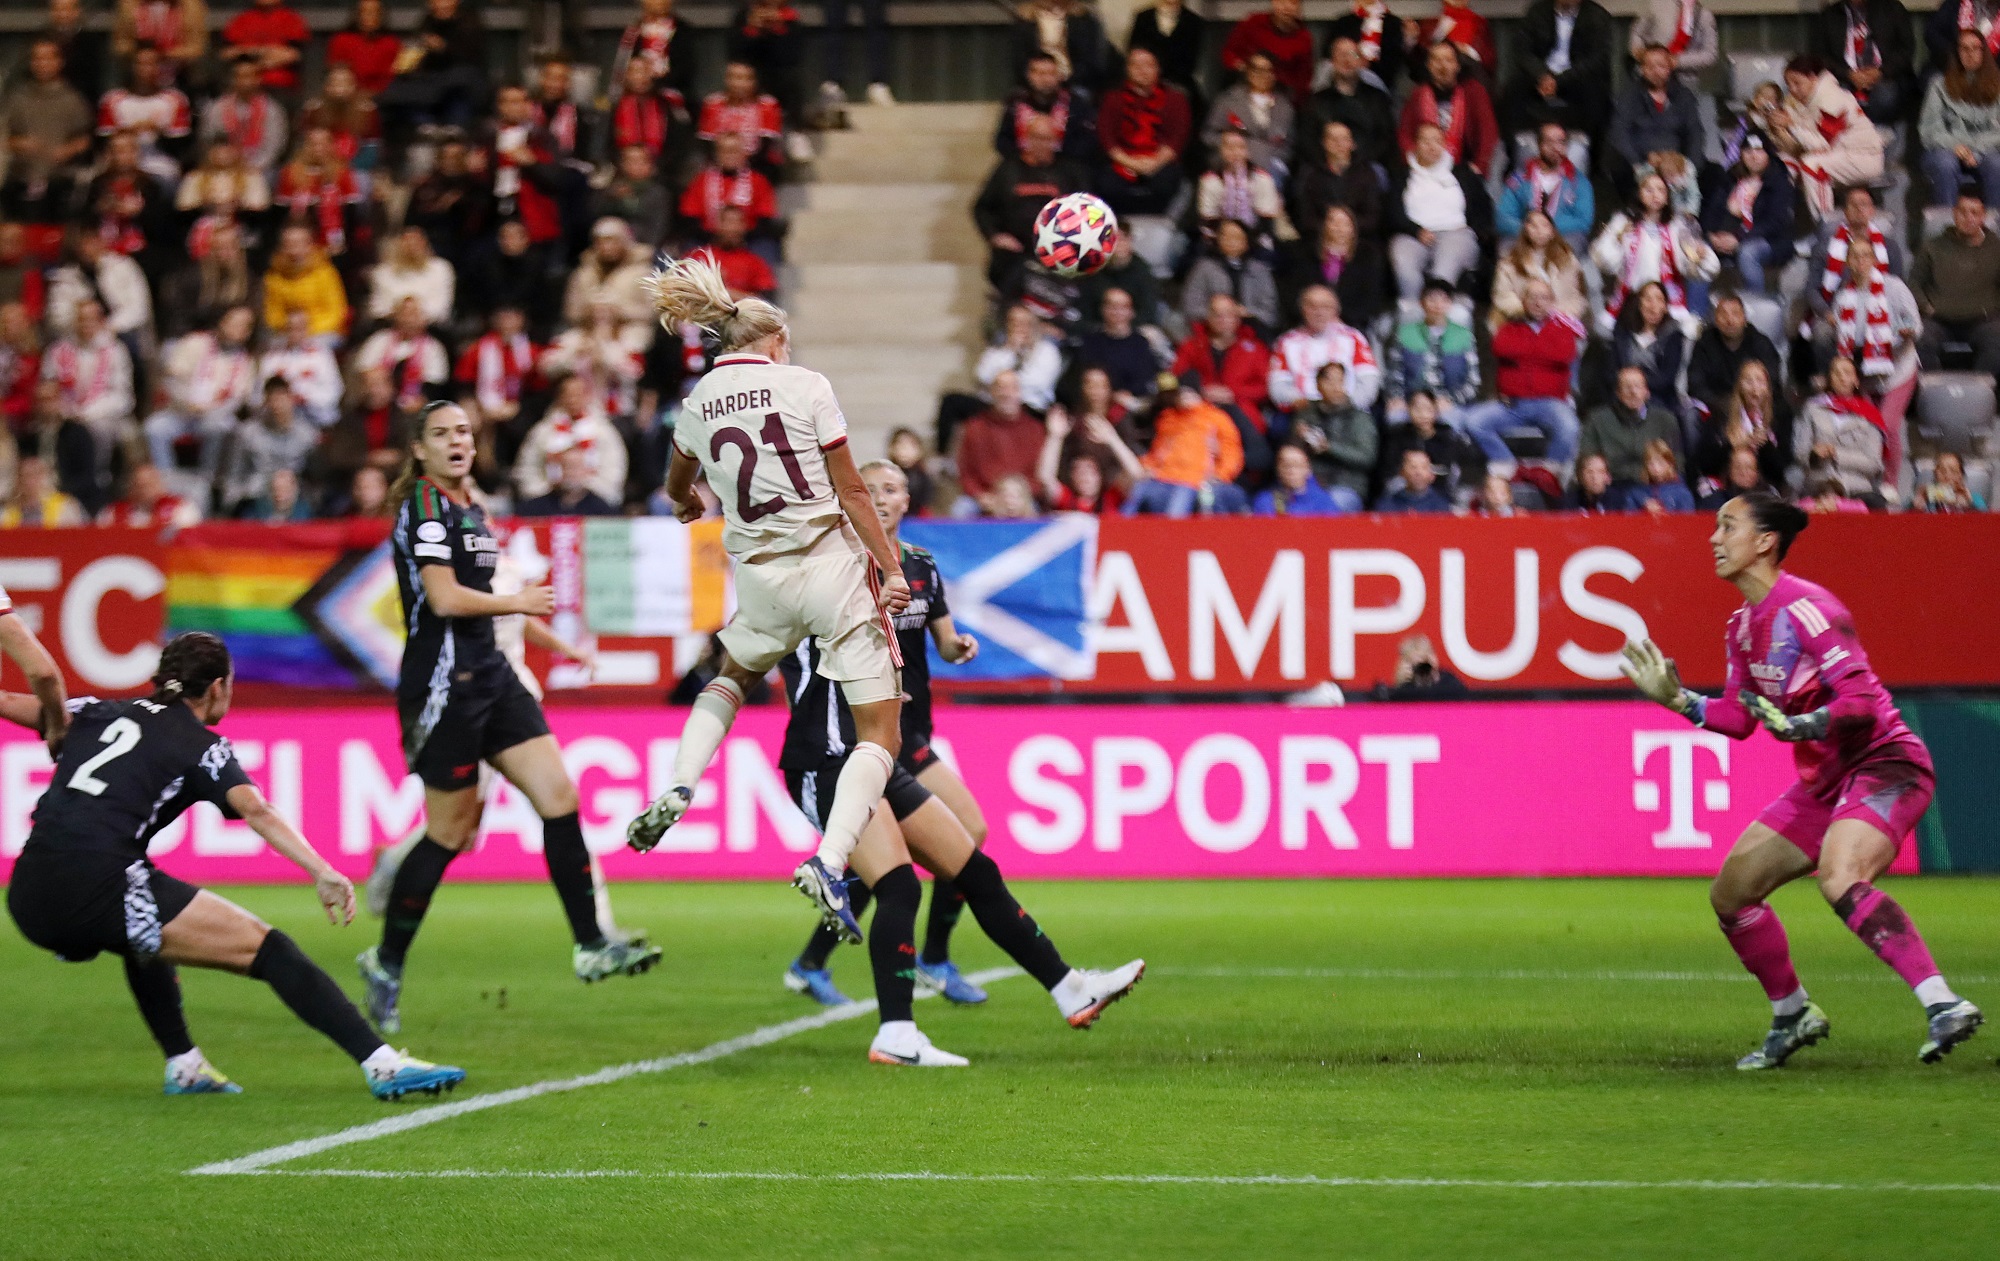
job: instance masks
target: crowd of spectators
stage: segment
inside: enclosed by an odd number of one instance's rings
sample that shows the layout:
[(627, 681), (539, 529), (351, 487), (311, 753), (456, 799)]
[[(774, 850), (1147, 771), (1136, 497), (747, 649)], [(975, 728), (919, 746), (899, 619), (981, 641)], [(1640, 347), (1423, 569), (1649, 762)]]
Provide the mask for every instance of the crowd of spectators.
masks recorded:
[(644, 510), (663, 477), (674, 405), (708, 360), (698, 334), (660, 330), (642, 283), (657, 251), (711, 251), (736, 293), (771, 295), (785, 231), (774, 191), (802, 159), (798, 14), (781, 0), (748, 0), (731, 21), (718, 93), (688, 96), (694, 70), (672, 0), (640, 0), (611, 60), (587, 69), (556, 52), (516, 77), (497, 71), (473, 0), (426, 0), (414, 30), (389, 32), (382, 0), (357, 0), (346, 30), (318, 38), (286, 0), (251, 0), (213, 33), (203, 0), (118, 0), (109, 33), (85, 24), (77, 0), (50, 0), (47, 31), (31, 43), (0, 104), (9, 150), (0, 209), (0, 525), (185, 523), (213, 516), (282, 521), (383, 511), (383, 487), (403, 458), (413, 418), (433, 399), (463, 402), (477, 429), (476, 480), (499, 511), (576, 515)]
[[(1313, 30), (1290, 0), (1216, 30), (1179, 2), (1139, 12), (1122, 54), (1083, 5), (1037, 0), (1017, 28), (1018, 85), (1004, 103), (994, 168), (972, 211), (989, 249), (995, 338), (979, 364), (979, 391), (942, 400), (935, 450), (900, 434), (898, 462), (938, 483), (932, 510), (970, 517), (1072, 510), (1159, 513), (1694, 511), (1765, 484), (1816, 510), (1964, 509), (1975, 503), (1962, 458), (1939, 459), (1912, 490), (1907, 420), (1921, 369), (2000, 370), (2000, 234), (1987, 210), (2000, 191), (2000, 21), (1986, 0), (1943, 5), (1925, 25), (1925, 65), (1900, 0), (1834, 0), (1807, 21), (1807, 44), (1737, 112), (1701, 97), (1698, 77), (1718, 61), (1716, 18), (1699, 0), (1652, 0), (1624, 39), (1599, 0), (1531, 0), (1504, 66), (1483, 19), (1449, 0), (1421, 20), (1401, 20), (1376, 0)], [(1110, 266), (1083, 280), (1063, 279), (1034, 261), (1031, 225), (1049, 197), (1093, 190), (1120, 215), (1122, 237)], [(1950, 209), (1951, 225), (1927, 234), (1884, 210), (1889, 158), (1906, 147), (1932, 205)]]

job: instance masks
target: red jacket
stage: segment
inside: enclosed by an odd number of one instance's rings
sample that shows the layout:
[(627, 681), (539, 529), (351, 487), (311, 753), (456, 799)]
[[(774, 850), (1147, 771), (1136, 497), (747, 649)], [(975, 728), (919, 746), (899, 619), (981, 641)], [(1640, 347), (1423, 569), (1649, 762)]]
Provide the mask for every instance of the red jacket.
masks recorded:
[[(224, 27), (222, 35), (225, 42), (236, 47), (259, 47), (271, 45), (288, 45), (301, 49), (312, 37), (304, 19), (296, 12), (281, 5), (265, 9), (251, 8), (238, 14)], [(299, 85), (300, 63), (295, 61), (287, 65), (266, 69), (262, 72), (261, 83), (266, 89), (289, 90)]]
[(1262, 52), (1272, 60), (1278, 83), (1291, 92), (1296, 102), (1303, 102), (1310, 94), (1315, 65), (1314, 42), (1310, 31), (1301, 21), (1289, 32), (1278, 31), (1269, 13), (1253, 13), (1240, 21), (1232, 28), (1221, 53), (1222, 65), (1231, 73), (1240, 73), (1251, 54)]
[(1218, 384), (1233, 390), (1237, 406), (1261, 433), (1266, 426), (1263, 408), (1268, 396), (1268, 375), (1271, 352), (1247, 325), (1239, 331), (1236, 341), (1224, 351), (1218, 364), (1207, 325), (1198, 322), (1179, 348), (1172, 370), (1177, 377), (1188, 371), (1196, 372), (1204, 387)]
[[(1466, 116), (1460, 129), (1460, 142), (1455, 148), (1451, 143), (1451, 132), (1445, 132), (1446, 146), (1454, 161), (1470, 165), (1482, 178), (1486, 174), (1500, 135), (1490, 96), (1482, 85), (1468, 76), (1461, 75), (1457, 83), (1457, 95)], [(1428, 80), (1422, 80), (1405, 102), (1398, 124), (1399, 144), (1406, 158), (1414, 148), (1417, 129), (1423, 122), (1436, 120), (1435, 93)]]
[(1581, 351), (1585, 338), (1583, 327), (1566, 313), (1552, 311), (1538, 329), (1524, 319), (1507, 322), (1494, 334), (1492, 344), (1496, 367), (1496, 391), (1502, 399), (1543, 398), (1567, 399), (1571, 393), (1573, 367)]
[(1146, 96), (1140, 96), (1127, 85), (1121, 85), (1106, 94), (1099, 112), (1099, 139), (1106, 151), (1117, 149), (1142, 157), (1150, 156), (1162, 147), (1170, 148), (1177, 154), (1186, 155), (1191, 128), (1191, 112), (1186, 95), (1178, 89), (1163, 83)]
[(326, 58), (329, 65), (347, 65), (353, 70), (360, 88), (372, 98), (380, 93), (394, 77), (394, 64), (402, 46), (401, 40), (391, 33), (383, 31), (368, 35), (353, 31), (343, 31), (332, 36), (328, 44)]

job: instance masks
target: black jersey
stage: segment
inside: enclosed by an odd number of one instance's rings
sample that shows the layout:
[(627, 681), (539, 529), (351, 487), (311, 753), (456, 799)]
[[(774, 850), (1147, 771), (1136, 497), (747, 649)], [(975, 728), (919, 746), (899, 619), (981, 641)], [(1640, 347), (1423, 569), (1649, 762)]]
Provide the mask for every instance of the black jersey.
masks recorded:
[[(857, 740), (851, 711), (838, 685), (818, 673), (820, 653), (816, 638), (809, 637), (778, 663), (791, 707), (779, 768), (808, 771), (845, 757)], [(911, 604), (893, 619), (903, 659), (901, 679), (904, 696), (900, 724), (902, 746), (906, 754), (930, 746), (933, 726), (926, 640), (931, 620), (948, 615), (943, 580), (931, 553), (922, 548), (903, 543), (901, 550), (903, 570), (912, 592)]]
[(69, 703), (73, 719), (49, 785), (36, 807), (28, 846), (59, 850), (102, 851), (140, 860), (150, 839), (197, 801), (210, 801), (234, 819), (225, 797), (231, 788), (250, 783), (229, 742), (201, 722), (183, 701), (155, 702), (145, 699), (118, 701), (78, 698)]
[(460, 586), (489, 593), (499, 553), (483, 508), (476, 504), (459, 505), (427, 478), (419, 480), (397, 513), (391, 539), (407, 634), (397, 692), (403, 707), (421, 706), (441, 712), (453, 680), (497, 669), (511, 670), (497, 645), (491, 616), (447, 618), (434, 613), (426, 599), (420, 571), (428, 565), (450, 566)]

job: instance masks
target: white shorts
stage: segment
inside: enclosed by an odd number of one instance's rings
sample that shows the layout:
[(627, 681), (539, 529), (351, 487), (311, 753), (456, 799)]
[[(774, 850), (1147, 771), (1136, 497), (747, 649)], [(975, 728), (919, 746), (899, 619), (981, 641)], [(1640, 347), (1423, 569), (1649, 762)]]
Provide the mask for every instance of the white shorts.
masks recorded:
[(737, 565), (735, 572), (737, 609), (718, 637), (731, 658), (753, 674), (763, 675), (808, 636), (817, 638), (821, 654), (819, 674), (840, 684), (849, 704), (868, 704), (901, 696), (900, 661), (895, 634), (877, 604), (873, 562), (864, 551), (857, 551), (844, 529), (834, 531), (808, 552)]

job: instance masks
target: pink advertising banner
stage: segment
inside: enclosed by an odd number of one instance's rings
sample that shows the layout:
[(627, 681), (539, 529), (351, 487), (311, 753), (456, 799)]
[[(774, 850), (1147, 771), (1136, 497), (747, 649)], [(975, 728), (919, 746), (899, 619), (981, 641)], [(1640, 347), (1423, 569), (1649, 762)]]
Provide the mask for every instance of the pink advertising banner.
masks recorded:
[[(1372, 706), (1328, 710), (1275, 706), (1075, 707), (943, 707), (939, 712), (939, 750), (962, 770), (990, 825), (989, 851), (1019, 878), (1135, 878), (1711, 875), (1744, 825), (1792, 780), (1789, 750), (1763, 735), (1735, 744), (1639, 702)], [(666, 781), (683, 710), (590, 708), (552, 711), (551, 720), (580, 789), (586, 837), (613, 879), (784, 879), (817, 837), (789, 801), (776, 762), (785, 715), (779, 710), (746, 710), (698, 792), (692, 810), (651, 856), (623, 849), (623, 825)], [(353, 876), (366, 873), (372, 848), (398, 839), (421, 822), (422, 787), (404, 775), (391, 712), (373, 708), (240, 711), (222, 724), (247, 771), (320, 850)], [(196, 883), (282, 881), (300, 876), (245, 828), (202, 805), (157, 837), (152, 852), (163, 867)], [(496, 783), (478, 853), (454, 865), (453, 879), (542, 880), (539, 823), (520, 795)], [(21, 850), (50, 765), (37, 740), (11, 730), (0, 744), (0, 879)], [(1912, 846), (1896, 869), (1917, 870)]]

